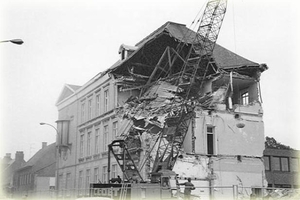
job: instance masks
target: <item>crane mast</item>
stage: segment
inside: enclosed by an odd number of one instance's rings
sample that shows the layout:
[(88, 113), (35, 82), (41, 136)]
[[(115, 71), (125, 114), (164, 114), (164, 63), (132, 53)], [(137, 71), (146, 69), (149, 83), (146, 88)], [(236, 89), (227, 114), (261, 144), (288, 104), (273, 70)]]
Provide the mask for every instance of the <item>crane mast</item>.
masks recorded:
[[(155, 67), (144, 88), (141, 90), (139, 98), (142, 99), (145, 94), (149, 93), (149, 88), (156, 84), (158, 85), (162, 80), (176, 88), (174, 92), (178, 95), (170, 104), (169, 108), (176, 108), (176, 112), (169, 112), (165, 118), (164, 124), (160, 131), (153, 133), (157, 135), (155, 145), (152, 149), (156, 150), (155, 158), (148, 153), (142, 161), (138, 164), (139, 168), (130, 154), (128, 145), (125, 141), (130, 134), (131, 128), (127, 127), (121, 131), (125, 140), (118, 140), (109, 145), (109, 153), (113, 154), (120, 166), (127, 180), (135, 174), (140, 180), (144, 180), (139, 170), (144, 167), (145, 163), (151, 163), (151, 174), (157, 173), (161, 170), (172, 170), (175, 164), (177, 158), (180, 152), (184, 141), (195, 115), (194, 111), (195, 107), (199, 105), (197, 99), (201, 96), (200, 89), (209, 71), (219, 71), (212, 55), (226, 11), (227, 4), (227, 0), (209, 0), (206, 5), (203, 15), (198, 21), (198, 27), (197, 32), (193, 32), (193, 38), (192, 42), (181, 41), (175, 49), (167, 47)], [(163, 60), (169, 60), (165, 64)], [(174, 70), (175, 68), (180, 70)]]
[[(162, 131), (159, 142), (159, 146), (153, 166), (152, 171), (154, 173), (164, 169), (172, 170), (185, 138), (191, 123), (194, 117), (194, 109), (196, 104), (194, 95), (190, 95), (193, 86), (197, 85), (200, 89), (207, 72), (208, 67), (212, 64), (211, 58), (225, 14), (227, 5), (227, 0), (209, 0), (206, 6), (193, 42), (188, 52), (177, 82), (176, 81), (177, 91), (184, 90), (185, 94), (181, 106), (181, 110), (177, 115), (169, 116), (166, 121), (166, 126), (164, 131)], [(176, 130), (170, 136), (169, 132), (170, 129)], [(196, 80), (198, 76), (202, 78), (200, 82), (200, 88), (199, 85), (199, 81)]]

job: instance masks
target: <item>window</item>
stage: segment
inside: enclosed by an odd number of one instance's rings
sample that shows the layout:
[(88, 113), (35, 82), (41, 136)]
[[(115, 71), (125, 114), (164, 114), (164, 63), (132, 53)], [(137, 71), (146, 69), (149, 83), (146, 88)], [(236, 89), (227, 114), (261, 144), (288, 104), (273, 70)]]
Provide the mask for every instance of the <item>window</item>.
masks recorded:
[(276, 171), (280, 171), (280, 157), (273, 157), (272, 161), (273, 163), (272, 162), (273, 170)]
[(281, 171), (285, 171), (288, 172), (289, 170), (289, 161), (287, 157), (281, 157)]
[(99, 153), (100, 139), (100, 129), (98, 128), (96, 128), (95, 133), (95, 154), (98, 154)]
[(82, 102), (81, 107), (81, 122), (84, 122), (85, 120), (85, 104), (86, 103)]
[(103, 141), (104, 151), (107, 151), (108, 149), (108, 125), (104, 125), (103, 137)]
[(270, 156), (264, 156), (264, 160), (265, 170), (269, 171), (270, 169)]
[(63, 184), (63, 174), (60, 174), (58, 178), (58, 184), (59, 194), (61, 194), (62, 193), (64, 188), (62, 187), (64, 187)]
[(290, 161), (290, 168), (291, 172), (298, 172), (299, 170), (299, 159), (297, 158), (291, 158)]
[(107, 112), (108, 111), (109, 101), (109, 90), (108, 89), (104, 91), (104, 112)]
[(99, 168), (94, 168), (94, 183), (98, 183), (99, 181)]
[(112, 172), (111, 176), (112, 178), (116, 178), (117, 176), (117, 166), (118, 165), (114, 164), (112, 166)]
[(83, 185), (83, 171), (79, 171), (78, 182), (78, 188), (81, 189), (82, 189)]
[(273, 165), (271, 166), (275, 167), (272, 169), (275, 171), (283, 171), (288, 172), (289, 170), (289, 159), (286, 157), (275, 157), (274, 155), (272, 162), (273, 160)]
[(100, 94), (99, 92), (96, 96), (96, 116), (99, 116), (101, 113), (100, 107), (101, 105), (100, 98)]
[(92, 119), (92, 99), (91, 97), (88, 101), (88, 120)]
[(84, 134), (81, 134), (80, 137), (80, 158), (84, 157)]
[(214, 128), (212, 127), (207, 127), (207, 154), (214, 154)]
[(89, 130), (87, 134), (87, 156), (90, 156), (91, 154), (91, 130)]
[(248, 105), (249, 103), (249, 95), (248, 91), (241, 94), (242, 103), (241, 101), (242, 105)]
[(113, 125), (112, 135), (112, 139), (115, 139), (118, 135), (117, 136), (118, 132), (118, 122), (114, 122)]
[(71, 173), (67, 173), (66, 176), (66, 189), (67, 195), (70, 195), (71, 193)]
[(103, 166), (103, 170), (102, 174), (103, 174), (102, 178), (102, 182), (105, 183), (107, 183), (107, 177), (108, 179), (107, 174), (107, 166)]
[(88, 189), (90, 186), (90, 169), (87, 169), (86, 172), (86, 184), (85, 188)]

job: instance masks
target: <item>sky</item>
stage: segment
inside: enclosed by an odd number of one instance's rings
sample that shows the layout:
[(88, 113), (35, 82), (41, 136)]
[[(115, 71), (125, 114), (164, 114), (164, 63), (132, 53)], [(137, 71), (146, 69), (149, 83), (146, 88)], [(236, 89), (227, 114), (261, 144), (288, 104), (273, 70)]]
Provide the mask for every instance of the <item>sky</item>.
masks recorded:
[[(106, 0), (69, 0), (51, 1), (41, 0), (37, 1), (29, 0), (0, 0), (0, 41), (19, 38), (24, 41), (24, 45), (15, 45), (11, 43), (0, 43), (0, 120), (1, 144), (0, 157), (10, 152), (13, 158), (16, 151), (24, 151), (26, 161), (42, 147), (42, 142), (55, 143), (56, 133), (51, 126), (41, 126), (39, 122), (44, 122), (54, 125), (58, 117), (58, 113), (55, 104), (65, 84), (83, 85), (98, 73), (104, 71), (119, 59), (118, 50), (121, 44), (134, 45), (166, 22), (170, 21), (185, 24), (189, 27), (197, 14), (203, 10), (206, 0)], [(217, 43), (226, 48), (254, 62), (267, 64), (269, 69), (262, 74), (261, 81), (265, 129), (265, 135), (274, 138), (281, 143), (300, 150), (299, 129), (296, 125), (300, 122), (299, 112), (300, 92), (300, 80), (299, 36), (299, 21), (300, 17), (297, 0), (228, 0), (227, 12), (219, 36)]]

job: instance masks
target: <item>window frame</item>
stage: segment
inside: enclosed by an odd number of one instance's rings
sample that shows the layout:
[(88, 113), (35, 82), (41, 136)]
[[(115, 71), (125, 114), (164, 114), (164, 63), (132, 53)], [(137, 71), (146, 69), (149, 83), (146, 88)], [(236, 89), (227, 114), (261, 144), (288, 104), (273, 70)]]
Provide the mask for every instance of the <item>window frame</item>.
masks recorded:
[(102, 174), (102, 182), (105, 183), (106, 183), (108, 178), (108, 174), (107, 169), (108, 171), (108, 165), (107, 167), (106, 165), (102, 167), (102, 171), (103, 169)]
[(101, 153), (100, 152), (100, 147), (99, 149), (100, 145), (100, 129), (101, 128), (97, 127), (95, 129), (95, 154)]
[(81, 104), (81, 114), (80, 112), (81, 116), (80, 114), (81, 118), (81, 121), (82, 123), (85, 122), (85, 101), (82, 101)]
[(109, 132), (109, 128), (108, 124), (104, 124), (103, 127), (103, 149), (105, 151), (103, 152), (108, 151), (108, 140)]
[(97, 168), (94, 168), (94, 183), (98, 183), (99, 181), (99, 167), (95, 167)]
[(96, 103), (95, 101), (96, 107), (96, 116), (100, 116), (101, 112), (101, 95), (99, 91), (97, 94), (96, 92), (96, 101), (95, 99)]
[(92, 109), (93, 111), (92, 106), (93, 108), (92, 103), (93, 103), (92, 99), (93, 101), (92, 97), (89, 97), (87, 103), (88, 108), (87, 109), (87, 120), (91, 120), (92, 118)]
[(109, 89), (108, 88), (104, 90), (104, 112), (108, 112), (109, 108)]
[[(271, 171), (271, 157), (267, 155), (266, 155), (262, 158), (264, 158), (264, 164), (266, 172), (267, 171)], [(268, 164), (268, 168), (267, 170), (266, 161)], [(265, 160), (266, 158), (269, 160)]]
[[(299, 172), (299, 158), (295, 157), (291, 157), (290, 160), (290, 171), (293, 172)], [(295, 167), (296, 171), (295, 169), (294, 171), (294, 167), (291, 167), (295, 165), (293, 165), (293, 160), (296, 160), (295, 164), (296, 162), (297, 164), (297, 166)]]
[(91, 129), (87, 131), (87, 145), (86, 149), (87, 147), (86, 151), (87, 149), (86, 155), (89, 156), (92, 154), (91, 149), (91, 144), (92, 130)]
[(114, 121), (112, 125), (112, 139), (116, 139), (118, 135), (118, 121)]
[(79, 140), (80, 144), (79, 147), (80, 145), (79, 149), (80, 147), (79, 152), (79, 157), (82, 158), (84, 157), (84, 134), (85, 136), (84, 132), (81, 132), (80, 137), (80, 142)]

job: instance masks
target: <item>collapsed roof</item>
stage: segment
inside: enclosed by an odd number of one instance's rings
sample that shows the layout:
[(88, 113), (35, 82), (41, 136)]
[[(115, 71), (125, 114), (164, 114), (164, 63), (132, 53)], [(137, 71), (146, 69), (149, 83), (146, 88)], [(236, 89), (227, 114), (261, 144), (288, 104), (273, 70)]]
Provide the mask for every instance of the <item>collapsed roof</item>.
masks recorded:
[[(183, 42), (187, 46), (191, 44), (196, 34), (195, 32), (187, 28), (185, 25), (172, 22), (167, 22), (162, 26), (145, 38), (136, 44), (137, 49), (126, 59), (118, 62), (107, 71), (113, 74), (117, 77), (130, 77), (135, 79), (136, 83), (145, 79), (149, 78), (154, 68), (158, 62), (166, 47), (168, 46), (175, 49), (179, 42)], [(261, 72), (267, 69), (266, 65), (261, 65), (259, 64), (244, 58), (236, 54), (217, 44), (216, 44), (212, 56), (218, 68), (223, 70), (234, 71), (238, 71), (240, 74), (250, 76), (256, 76), (257, 70)]]

